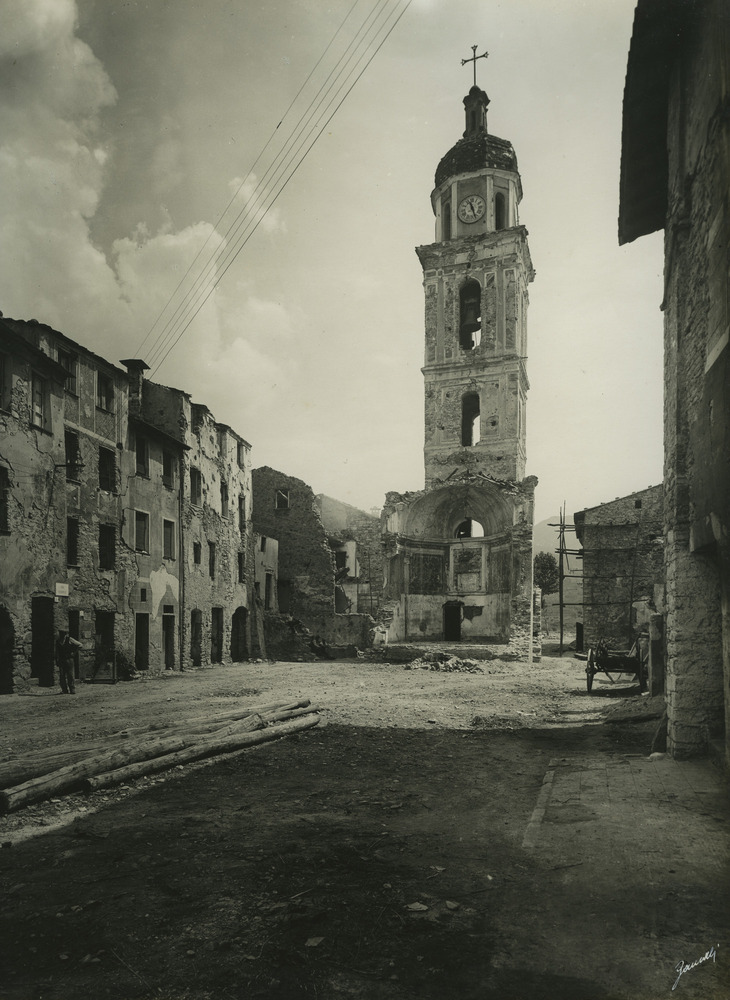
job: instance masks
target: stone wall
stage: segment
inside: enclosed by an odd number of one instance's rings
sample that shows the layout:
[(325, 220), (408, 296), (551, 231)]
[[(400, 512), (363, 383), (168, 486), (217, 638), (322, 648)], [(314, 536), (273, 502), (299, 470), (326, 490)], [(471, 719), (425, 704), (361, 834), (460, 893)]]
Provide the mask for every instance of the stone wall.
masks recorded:
[(353, 644), (362, 648), (370, 644), (369, 632), (373, 624), (369, 616), (360, 614), (336, 614), (334, 605), (335, 575), (334, 559), (312, 489), (302, 481), (267, 467), (253, 469), (253, 528), (260, 534), (276, 538), (278, 542), (278, 607), (280, 613), (301, 621), (312, 633), (320, 635), (330, 646), (349, 645)]
[(648, 631), (649, 613), (663, 610), (664, 592), (663, 487), (659, 485), (574, 514), (577, 538), (583, 549), (583, 610), (584, 644), (592, 645), (602, 638), (613, 648), (630, 648), (638, 631)]

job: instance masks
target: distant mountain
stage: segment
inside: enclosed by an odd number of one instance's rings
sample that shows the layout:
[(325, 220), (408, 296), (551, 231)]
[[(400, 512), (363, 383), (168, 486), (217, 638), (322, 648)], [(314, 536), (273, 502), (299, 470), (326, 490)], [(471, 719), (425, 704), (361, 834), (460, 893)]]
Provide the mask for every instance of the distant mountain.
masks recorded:
[[(533, 532), (533, 553), (544, 552), (556, 554), (558, 547), (558, 528), (549, 525), (559, 525), (559, 513), (534, 525)], [(574, 532), (566, 532), (566, 544), (568, 548), (576, 548)], [(566, 514), (566, 524), (573, 524), (572, 515)]]

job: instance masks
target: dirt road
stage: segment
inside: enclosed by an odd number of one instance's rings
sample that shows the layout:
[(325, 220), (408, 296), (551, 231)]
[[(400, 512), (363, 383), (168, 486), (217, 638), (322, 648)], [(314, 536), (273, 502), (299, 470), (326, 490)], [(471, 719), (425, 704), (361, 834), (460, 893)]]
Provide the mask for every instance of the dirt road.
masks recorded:
[[(77, 735), (85, 740), (138, 724), (286, 698), (309, 697), (323, 706), (324, 726), (280, 742), (135, 783), (134, 787), (39, 805), (0, 820), (0, 840), (15, 844), (0, 853), (5, 888), (1, 916), (0, 996), (9, 1000), (86, 1000), (90, 997), (190, 1000), (325, 998), (469, 1000), (632, 997), (625, 966), (612, 973), (601, 955), (601, 977), (576, 977), (542, 962), (539, 976), (513, 953), (523, 916), (564, 888), (566, 864), (537, 857), (522, 846), (550, 760), (627, 750), (645, 755), (655, 722), (620, 727), (601, 724), (601, 713), (621, 701), (601, 678), (588, 698), (580, 661), (548, 659), (535, 666), (487, 663), (483, 674), (449, 674), (368, 663), (250, 664), (103, 688), (84, 686), (76, 697), (45, 693), (0, 701), (3, 751), (18, 753)], [(642, 700), (624, 688), (628, 708)], [(559, 929), (547, 926), (544, 948)], [(639, 974), (641, 955), (629, 974)]]

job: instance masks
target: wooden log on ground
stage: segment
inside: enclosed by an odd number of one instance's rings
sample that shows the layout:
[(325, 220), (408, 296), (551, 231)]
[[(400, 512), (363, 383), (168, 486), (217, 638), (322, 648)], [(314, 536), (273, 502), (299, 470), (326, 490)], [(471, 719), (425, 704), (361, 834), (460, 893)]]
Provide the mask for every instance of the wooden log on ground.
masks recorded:
[(319, 716), (308, 710), (309, 718), (298, 718), (251, 733), (228, 737), (222, 740), (205, 741), (163, 757), (147, 760), (85, 779), (82, 784), (83, 791), (90, 792), (108, 787), (207, 757), (220, 755), (263, 743), (315, 726), (320, 720)]
[(0, 812), (10, 812), (22, 806), (41, 800), (79, 785), (82, 779), (97, 773), (118, 768), (126, 764), (172, 753), (185, 747), (185, 742), (180, 736), (162, 740), (157, 739), (119, 749), (110, 754), (91, 757), (0, 792)]

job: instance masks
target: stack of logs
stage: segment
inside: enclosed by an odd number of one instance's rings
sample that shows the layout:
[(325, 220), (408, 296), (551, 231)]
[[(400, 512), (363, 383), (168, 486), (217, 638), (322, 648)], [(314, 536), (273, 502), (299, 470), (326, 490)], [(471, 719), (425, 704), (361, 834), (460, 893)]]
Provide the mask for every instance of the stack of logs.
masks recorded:
[(249, 747), (313, 727), (319, 722), (318, 709), (305, 700), (291, 703), (274, 703), (211, 717), (198, 717), (176, 724), (130, 729), (105, 738), (100, 745), (68, 746), (0, 764), (0, 812), (11, 812), (23, 806), (69, 791), (94, 791), (200, 759)]

